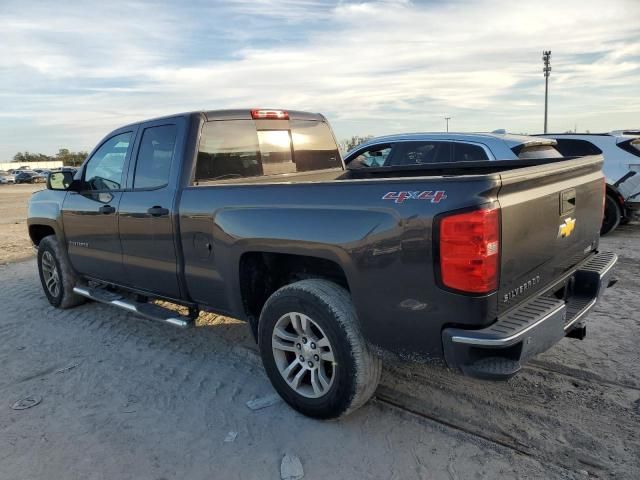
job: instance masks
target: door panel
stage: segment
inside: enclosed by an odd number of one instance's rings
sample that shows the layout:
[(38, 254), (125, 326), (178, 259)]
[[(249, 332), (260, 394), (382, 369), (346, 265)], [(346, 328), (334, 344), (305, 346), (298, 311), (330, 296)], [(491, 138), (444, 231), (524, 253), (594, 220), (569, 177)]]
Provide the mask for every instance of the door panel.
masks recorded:
[(180, 298), (180, 290), (178, 280), (176, 250), (175, 246), (174, 215), (175, 179), (178, 175), (174, 156), (179, 139), (180, 120), (151, 122), (142, 126), (140, 140), (134, 147), (136, 154), (136, 162), (132, 162), (127, 183), (130, 189), (123, 194), (119, 209), (119, 230), (123, 253), (123, 261), (128, 284), (133, 287), (174, 298)]
[[(166, 189), (147, 191), (134, 191), (124, 193), (119, 210), (119, 225), (123, 254), (123, 260), (129, 285), (141, 289), (155, 292), (175, 298), (179, 298), (179, 292), (177, 276), (177, 262), (175, 250), (172, 206), (173, 192)], [(166, 214), (152, 214), (148, 212), (155, 207), (168, 210)]]
[(137, 129), (129, 128), (114, 132), (97, 147), (84, 165), (79, 183), (80, 192), (68, 192), (62, 207), (62, 218), (65, 235), (68, 245), (68, 254), (73, 267), (80, 273), (103, 280), (121, 283), (124, 278), (124, 270), (122, 264), (122, 252), (118, 230), (118, 219), (117, 212), (121, 199), (124, 186), (125, 173)]
[[(74, 268), (80, 273), (101, 279), (117, 282), (124, 278), (124, 272), (122, 264), (122, 252), (118, 234), (118, 221), (116, 212), (121, 199), (122, 192), (100, 193), (82, 193), (70, 192), (64, 202), (62, 212), (63, 223), (68, 247), (69, 258)], [(115, 210), (111, 213), (101, 213), (100, 208), (110, 206)]]

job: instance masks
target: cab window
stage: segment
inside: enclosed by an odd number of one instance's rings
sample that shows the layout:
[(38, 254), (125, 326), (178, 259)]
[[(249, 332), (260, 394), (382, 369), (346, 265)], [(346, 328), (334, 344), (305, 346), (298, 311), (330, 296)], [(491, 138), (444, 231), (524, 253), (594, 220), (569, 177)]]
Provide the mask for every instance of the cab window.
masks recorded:
[(136, 164), (134, 180), (134, 189), (140, 189), (159, 188), (167, 185), (169, 181), (170, 169), (173, 156), (177, 132), (177, 125), (163, 125), (145, 129), (141, 141)]
[(321, 121), (293, 120), (289, 121), (251, 120), (221, 120), (206, 122), (202, 128), (195, 174), (195, 184), (206, 182), (237, 182), (247, 178), (277, 175), (320, 170), (334, 168), (340, 168), (342, 164), (336, 143), (330, 129), (326, 123)]
[(260, 161), (258, 139), (253, 121), (241, 120), (229, 120), (227, 121), (213, 121), (205, 123), (202, 130), (196, 166), (195, 178), (196, 182), (216, 181), (258, 176), (262, 175), (262, 167)]
[(84, 186), (86, 190), (94, 191), (111, 190), (117, 190), (122, 188), (123, 171), (126, 155), (131, 141), (132, 135), (131, 131), (114, 136), (109, 139), (96, 151), (87, 164), (84, 174)]
[(342, 164), (336, 143), (330, 128), (327, 123), (319, 121), (301, 120), (291, 120), (290, 123), (292, 140), (295, 154), (296, 171), (300, 172), (336, 168), (341, 168)]

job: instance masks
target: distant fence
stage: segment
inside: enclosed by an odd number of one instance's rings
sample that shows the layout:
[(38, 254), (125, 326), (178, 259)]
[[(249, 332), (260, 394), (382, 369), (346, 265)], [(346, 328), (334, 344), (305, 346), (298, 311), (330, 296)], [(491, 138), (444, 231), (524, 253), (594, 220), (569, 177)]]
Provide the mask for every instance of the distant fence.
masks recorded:
[(52, 161), (40, 161), (20, 163), (21, 162), (8, 162), (0, 163), (0, 170), (5, 171), (11, 169), (17, 169), (21, 167), (28, 167), (31, 169), (50, 169), (59, 168), (63, 166), (63, 162), (58, 160)]

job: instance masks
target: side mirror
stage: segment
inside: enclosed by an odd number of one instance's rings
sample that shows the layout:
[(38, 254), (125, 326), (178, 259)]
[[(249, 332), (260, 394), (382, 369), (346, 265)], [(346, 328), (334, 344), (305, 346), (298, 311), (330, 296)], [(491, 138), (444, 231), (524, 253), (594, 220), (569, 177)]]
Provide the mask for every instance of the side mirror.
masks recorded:
[(57, 172), (52, 172), (48, 175), (47, 182), (47, 188), (51, 190), (68, 190), (72, 184), (74, 177), (74, 172), (68, 171), (59, 171)]

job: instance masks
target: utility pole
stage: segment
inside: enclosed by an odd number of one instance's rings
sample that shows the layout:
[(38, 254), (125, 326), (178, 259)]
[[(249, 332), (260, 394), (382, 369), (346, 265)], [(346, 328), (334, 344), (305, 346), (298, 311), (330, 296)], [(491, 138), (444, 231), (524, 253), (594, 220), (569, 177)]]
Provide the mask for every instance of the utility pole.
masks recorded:
[(446, 132), (450, 131), (449, 130), (449, 120), (453, 117), (444, 117), (444, 118), (446, 122)]
[(543, 72), (545, 77), (545, 96), (544, 119), (544, 133), (547, 134), (548, 118), (548, 82), (550, 73), (552, 69), (550, 65), (551, 51), (543, 51), (543, 57), (542, 57), (544, 64)]

